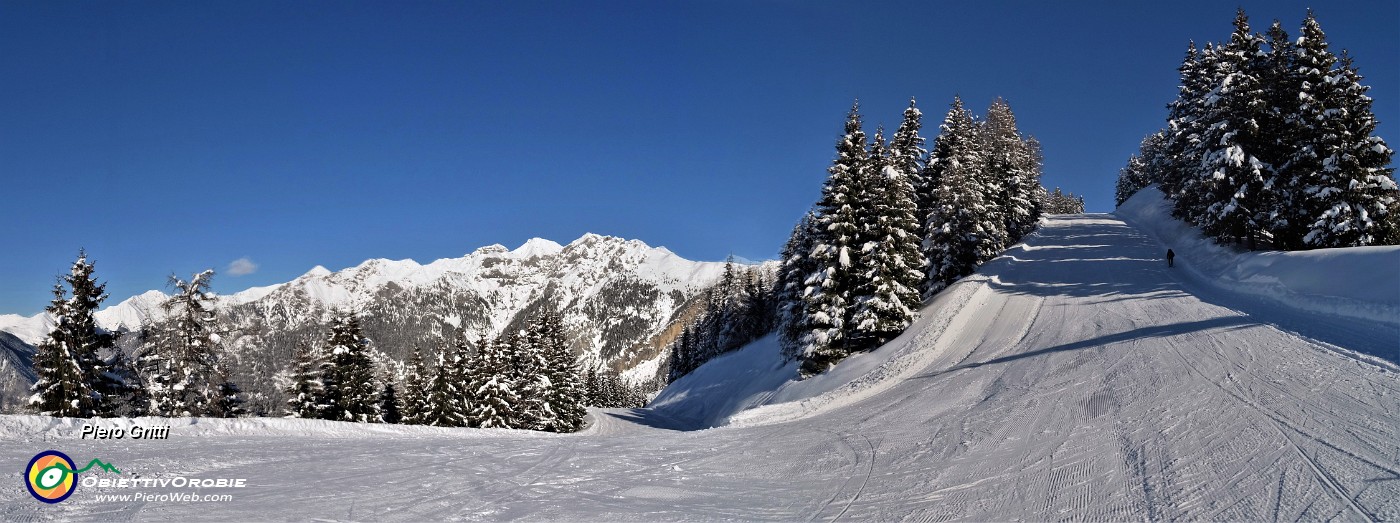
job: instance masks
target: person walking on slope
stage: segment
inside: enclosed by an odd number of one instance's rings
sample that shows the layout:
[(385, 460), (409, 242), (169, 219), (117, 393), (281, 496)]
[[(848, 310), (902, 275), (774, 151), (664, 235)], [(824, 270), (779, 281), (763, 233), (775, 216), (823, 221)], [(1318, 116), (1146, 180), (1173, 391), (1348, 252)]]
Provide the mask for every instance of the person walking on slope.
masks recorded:
[(1173, 251), (1169, 248), (1166, 254), (1169, 268), (1174, 266), (1174, 257), (1175, 255)]

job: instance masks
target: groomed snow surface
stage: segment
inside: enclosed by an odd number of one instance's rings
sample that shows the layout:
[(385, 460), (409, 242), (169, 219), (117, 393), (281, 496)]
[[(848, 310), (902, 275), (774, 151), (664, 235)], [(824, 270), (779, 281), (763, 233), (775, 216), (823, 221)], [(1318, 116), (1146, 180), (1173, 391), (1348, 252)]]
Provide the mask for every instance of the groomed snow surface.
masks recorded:
[[(120, 467), (123, 477), (246, 478), (247, 488), (87, 488), (56, 506), (31, 500), (20, 481), (0, 482), (0, 519), (325, 520), (835, 520), (1400, 520), (1400, 326), (1366, 316), (1386, 301), (1334, 295), (1295, 307), (1277, 289), (1251, 292), (1249, 276), (1219, 285), (1214, 267), (1239, 254), (1192, 247), (1190, 235), (1169, 237), (1182, 267), (1167, 269), (1162, 239), (1113, 215), (1049, 216), (1036, 234), (928, 303), (915, 327), (875, 352), (852, 357), (828, 375), (798, 382), (770, 337), (714, 361), (669, 387), (648, 409), (592, 412), (590, 427), (580, 434), (552, 435), (512, 431), (373, 426), (298, 420), (174, 420), (169, 441), (80, 441), (75, 434), (88, 421), (29, 416), (0, 416), (0, 460), (19, 470), (37, 452), (55, 447), (82, 464), (96, 457)], [(222, 502), (98, 501), (103, 493), (233, 495)], [(1337, 288), (1365, 289), (1376, 273), (1395, 270), (1394, 252), (1386, 265), (1326, 273)], [(1349, 253), (1294, 257), (1322, 272)], [(1271, 274), (1287, 288), (1288, 274), (1314, 274), (1290, 269)], [(150, 424), (164, 421), (140, 419), (105, 424)]]

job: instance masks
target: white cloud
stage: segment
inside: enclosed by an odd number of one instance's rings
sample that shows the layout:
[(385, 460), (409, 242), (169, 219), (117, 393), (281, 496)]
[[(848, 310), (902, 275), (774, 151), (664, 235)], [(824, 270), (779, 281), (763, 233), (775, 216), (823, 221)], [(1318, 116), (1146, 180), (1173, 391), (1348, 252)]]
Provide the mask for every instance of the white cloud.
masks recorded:
[(248, 257), (242, 257), (231, 262), (225, 272), (232, 276), (240, 276), (255, 273), (259, 266)]

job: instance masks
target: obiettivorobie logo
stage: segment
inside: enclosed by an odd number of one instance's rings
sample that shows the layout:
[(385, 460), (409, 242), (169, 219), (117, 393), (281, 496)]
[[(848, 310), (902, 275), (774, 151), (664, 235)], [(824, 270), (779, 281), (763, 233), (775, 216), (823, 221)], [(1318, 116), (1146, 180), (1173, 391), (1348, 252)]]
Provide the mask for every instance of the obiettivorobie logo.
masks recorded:
[(121, 474), (117, 468), (98, 459), (94, 459), (81, 469), (76, 469), (74, 461), (65, 454), (56, 450), (48, 450), (34, 456), (22, 473), (29, 493), (40, 501), (51, 504), (63, 501), (72, 494), (78, 485), (77, 475), (97, 466), (106, 471)]

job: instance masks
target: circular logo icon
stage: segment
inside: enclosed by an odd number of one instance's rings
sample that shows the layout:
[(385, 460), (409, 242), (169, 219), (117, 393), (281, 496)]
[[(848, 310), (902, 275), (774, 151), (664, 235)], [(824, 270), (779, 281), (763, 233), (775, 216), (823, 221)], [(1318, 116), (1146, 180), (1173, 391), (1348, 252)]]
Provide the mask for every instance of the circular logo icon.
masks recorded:
[(77, 484), (74, 462), (64, 453), (54, 450), (48, 450), (38, 454), (30, 461), (23, 474), (29, 493), (40, 501), (47, 503), (58, 503), (69, 497), (76, 488)]

